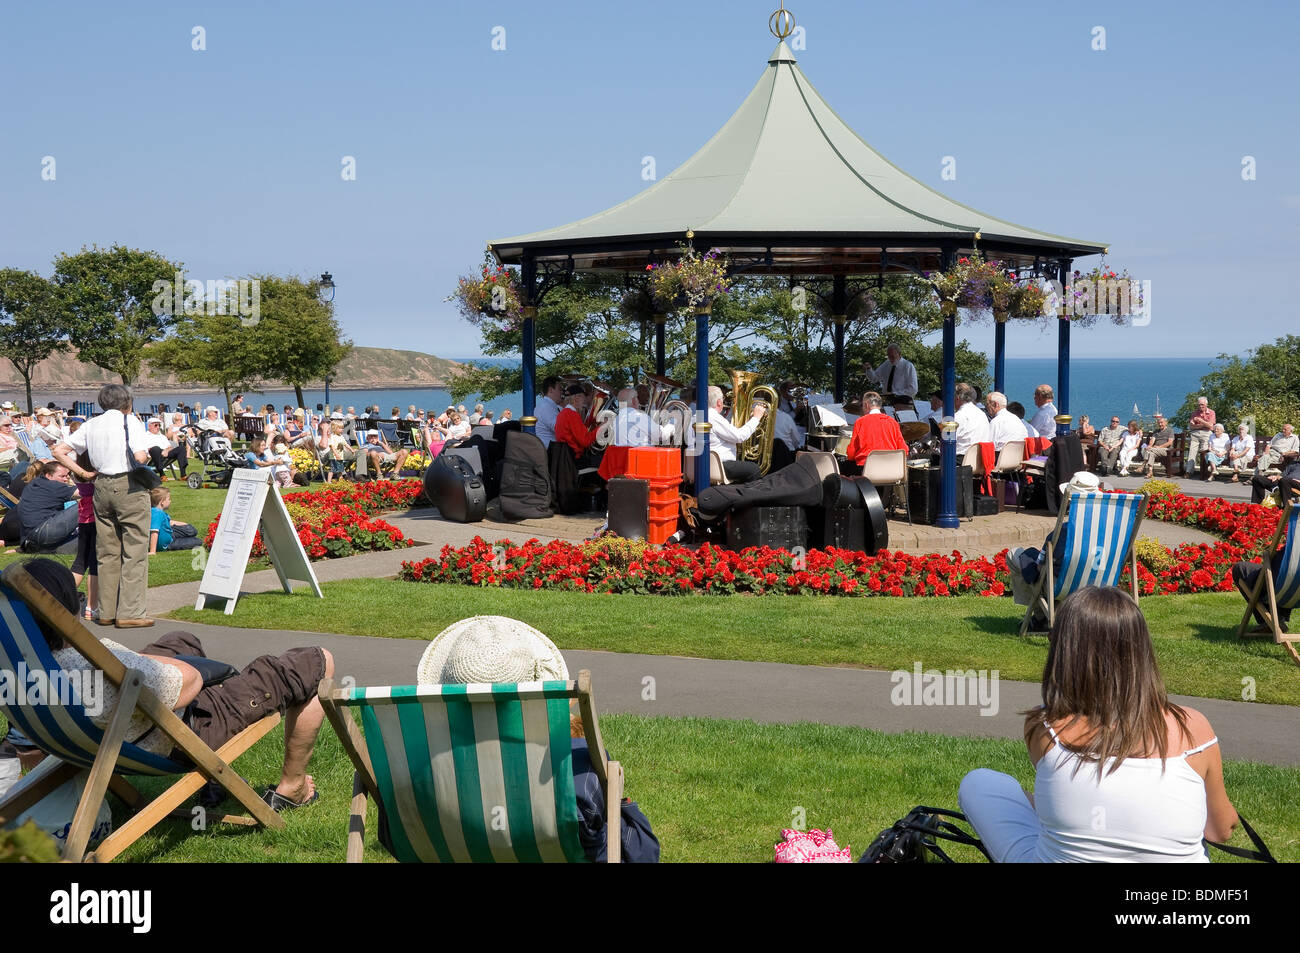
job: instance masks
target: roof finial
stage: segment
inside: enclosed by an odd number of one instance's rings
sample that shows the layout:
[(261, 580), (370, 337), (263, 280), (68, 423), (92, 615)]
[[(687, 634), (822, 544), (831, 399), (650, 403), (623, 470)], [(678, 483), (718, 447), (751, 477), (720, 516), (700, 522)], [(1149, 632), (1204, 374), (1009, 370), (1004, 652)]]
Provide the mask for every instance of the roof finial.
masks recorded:
[(769, 20), (769, 29), (778, 39), (782, 41), (793, 33), (795, 28), (795, 20), (794, 15), (784, 8), (783, 0), (780, 0), (780, 9), (772, 14)]

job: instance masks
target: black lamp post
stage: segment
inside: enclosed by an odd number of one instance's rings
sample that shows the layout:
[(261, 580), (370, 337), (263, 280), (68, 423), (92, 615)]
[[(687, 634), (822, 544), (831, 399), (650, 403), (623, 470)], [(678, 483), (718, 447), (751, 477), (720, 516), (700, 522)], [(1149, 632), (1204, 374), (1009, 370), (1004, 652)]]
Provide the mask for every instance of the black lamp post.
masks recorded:
[(326, 407), (328, 409), (330, 405), (330, 385), (333, 379), (333, 375), (327, 374), (324, 379), (324, 386), (325, 388), (324, 395)]

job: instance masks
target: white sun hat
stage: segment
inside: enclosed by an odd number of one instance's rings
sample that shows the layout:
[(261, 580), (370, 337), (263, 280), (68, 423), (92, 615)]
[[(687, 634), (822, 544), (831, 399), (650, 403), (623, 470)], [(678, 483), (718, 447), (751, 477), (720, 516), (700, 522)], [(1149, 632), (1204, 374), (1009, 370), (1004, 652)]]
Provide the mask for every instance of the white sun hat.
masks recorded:
[(455, 622), (443, 630), (427, 647), (417, 667), (417, 683), (421, 685), (485, 683), (514, 683), (559, 680), (569, 681), (568, 669), (558, 648), (540, 631), (520, 621), (500, 616), (476, 616)]
[(1080, 471), (1075, 473), (1069, 482), (1060, 484), (1059, 489), (1062, 494), (1075, 493), (1094, 493), (1100, 491), (1100, 481), (1096, 474), (1086, 471)]

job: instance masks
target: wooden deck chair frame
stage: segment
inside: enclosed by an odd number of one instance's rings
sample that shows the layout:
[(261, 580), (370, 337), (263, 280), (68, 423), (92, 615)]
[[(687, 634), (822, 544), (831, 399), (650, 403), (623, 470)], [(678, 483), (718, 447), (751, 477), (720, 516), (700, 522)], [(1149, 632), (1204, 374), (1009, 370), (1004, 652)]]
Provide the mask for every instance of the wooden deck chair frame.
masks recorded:
[[(1247, 599), (1246, 609), (1237, 630), (1237, 638), (1272, 636), (1275, 642), (1283, 646), (1296, 664), (1300, 666), (1300, 655), (1295, 644), (1300, 638), (1300, 634), (1283, 633), (1280, 622), (1277, 589), (1271, 569), (1274, 559), (1300, 555), (1300, 549), (1292, 554), (1291, 547), (1300, 547), (1300, 540), (1294, 537), (1300, 530), (1300, 503), (1292, 502), (1286, 508), (1275, 533), (1265, 549), (1259, 573)], [(1265, 625), (1249, 627), (1256, 609), (1264, 616)], [(1283, 586), (1300, 585), (1300, 581), (1283, 579)], [(1285, 540), (1286, 548), (1279, 556), (1278, 549)]]
[[(346, 849), (346, 863), (361, 863), (363, 858), (367, 801), (372, 798), (378, 806), (384, 803), (365, 737), (353, 716), (346, 711), (350, 704), (364, 702), (366, 689), (339, 689), (334, 679), (323, 679), (318, 686), (318, 695), (326, 716), (353, 764), (355, 770)], [(564, 683), (535, 683), (512, 697), (524, 700), (539, 698), (576, 700), (593, 768), (599, 779), (605, 796), (606, 818), (606, 856), (609, 863), (619, 863), (621, 858), (621, 802), (623, 794), (623, 772), (619, 762), (606, 760), (596, 715), (590, 672), (582, 669), (575, 681)], [(470, 689), (461, 696), (472, 704), (490, 704), (499, 697), (499, 689), (509, 686), (453, 686)], [(562, 691), (551, 690), (544, 695), (545, 686), (563, 685)], [(439, 695), (433, 695), (424, 704), (440, 704)], [(449, 819), (439, 808), (440, 821)], [(413, 795), (419, 787), (412, 783)], [(420, 689), (409, 689), (412, 695)], [(435, 691), (444, 686), (431, 686)]]
[(0, 503), (6, 508), (13, 508), (18, 506), (19, 500), (15, 497), (5, 488), (0, 488)]
[[(1065, 527), (1075, 497), (1094, 496), (1094, 494), (1069, 494), (1062, 502), (1055, 526), (1045, 545), (1043, 568), (1032, 588), (1030, 602), (1018, 632), (1022, 637), (1031, 631), (1030, 623), (1037, 610), (1041, 610), (1047, 617), (1048, 629), (1054, 624), (1056, 599), (1055, 594), (1056, 581), (1054, 563), (1055, 547), (1063, 540), (1062, 531)], [(1134, 545), (1149, 502), (1148, 494), (1141, 494), (1142, 499), (1139, 505), (1125, 551), (1120, 556), (1120, 565), (1127, 564), (1130, 572), (1130, 593), (1136, 604), (1139, 600), (1136, 551)], [(1109, 496), (1117, 494), (1103, 494)]]
[[(77, 758), (81, 763), (65, 760), (42, 771), (39, 779), (21, 791), (0, 800), (0, 825), (13, 819), (88, 766), (89, 774), (63, 849), (63, 860), (109, 862), (169, 815), (210, 780), (220, 785), (252, 815), (227, 815), (214, 818), (220, 822), (282, 829), (284, 821), (229, 765), (281, 721), (277, 712), (246, 728), (214, 752), (143, 684), (139, 671), (129, 669), (30, 576), (20, 563), (4, 570), (0, 580), (18, 598), (36, 623), (48, 625), (92, 664), (119, 692), (119, 700), (92, 758), (87, 749), (63, 749), (25, 731), (32, 742), (55, 758)], [(132, 716), (137, 709), (174, 743), (174, 753), (188, 758), (194, 767), (146, 753), (124, 739)], [(133, 810), (133, 815), (89, 853), (85, 852), (101, 804), (110, 790)], [(179, 773), (183, 776), (150, 802), (123, 777), (123, 773), (162, 775)], [(0, 626), (24, 625), (11, 602), (0, 600)], [(121, 772), (119, 762), (137, 758), (144, 762), (142, 768)], [(84, 721), (79, 730), (94, 742), (85, 714), (77, 712)], [(174, 815), (191, 821), (188, 811)]]

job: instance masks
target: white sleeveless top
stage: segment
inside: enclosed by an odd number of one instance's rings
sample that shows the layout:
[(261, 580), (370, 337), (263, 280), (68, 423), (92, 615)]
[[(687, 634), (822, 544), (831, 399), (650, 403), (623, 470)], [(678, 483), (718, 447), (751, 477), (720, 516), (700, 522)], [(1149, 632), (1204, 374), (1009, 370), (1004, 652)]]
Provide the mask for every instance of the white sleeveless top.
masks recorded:
[(1207, 819), (1207, 801), (1203, 778), (1188, 764), (1186, 758), (1218, 742), (1216, 738), (1164, 761), (1158, 758), (1126, 758), (1112, 774), (1107, 762), (1099, 782), (1096, 762), (1079, 764), (1079, 756), (1066, 750), (1050, 725), (1045, 725), (1055, 743), (1037, 764), (1034, 805), (1043, 830), (1038, 842), (1038, 859), (1043, 862), (1209, 862), (1202, 841)]

